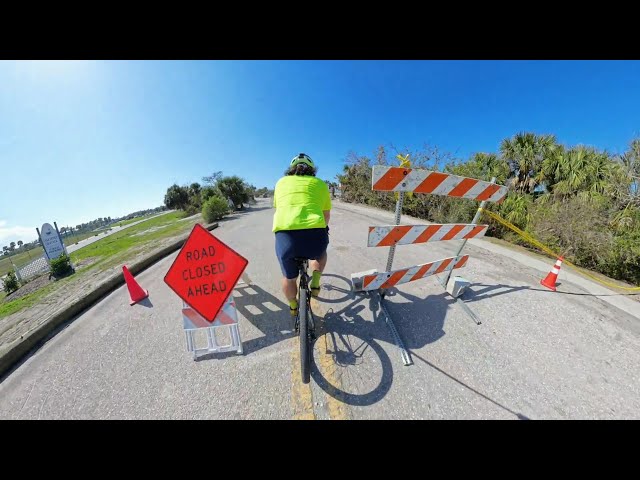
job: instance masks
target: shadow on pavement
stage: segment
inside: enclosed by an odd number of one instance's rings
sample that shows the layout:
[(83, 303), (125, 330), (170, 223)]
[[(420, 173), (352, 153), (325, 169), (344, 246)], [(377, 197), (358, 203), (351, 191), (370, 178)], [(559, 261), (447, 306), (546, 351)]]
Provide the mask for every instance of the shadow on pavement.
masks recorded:
[(260, 205), (245, 205), (245, 208), (242, 210), (235, 210), (230, 213), (230, 216), (235, 215), (243, 215), (249, 213), (261, 211), (266, 210), (273, 209), (273, 208), (271, 204), (262, 204)]
[[(387, 338), (378, 318), (380, 310), (376, 299), (372, 297), (356, 296), (352, 293), (351, 304), (337, 311), (330, 309), (319, 322), (319, 333), (316, 343), (317, 349), (332, 357), (333, 365), (324, 368), (331, 368), (332, 372), (326, 377), (327, 372), (321, 372), (314, 357), (312, 368), (312, 377), (319, 387), (329, 395), (343, 403), (350, 405), (363, 406), (374, 404), (382, 399), (389, 392), (393, 379), (393, 369), (390, 358), (376, 339)], [(343, 385), (339, 387), (332, 382), (340, 376), (340, 385), (346, 380), (351, 384), (357, 385), (358, 392), (346, 391)], [(364, 320), (361, 314), (367, 310), (371, 311), (374, 318), (373, 322)]]
[[(241, 315), (261, 332), (263, 336), (247, 340), (242, 338), (243, 355), (248, 355), (257, 351), (294, 336), (293, 328), (294, 322), (289, 315), (289, 306), (257, 285), (252, 283), (251, 285), (236, 285), (234, 292), (234, 298), (238, 314)], [(235, 352), (223, 352), (221, 353), (209, 353), (199, 356), (195, 361), (212, 360), (222, 360), (239, 355)]]
[(263, 336), (243, 342), (244, 353), (249, 354), (294, 336), (293, 328), (294, 322), (289, 313), (289, 306), (256, 284), (237, 286), (234, 295), (237, 310), (244, 318), (262, 332)]
[[(336, 311), (331, 308), (325, 313), (323, 325), (325, 341), (319, 338), (320, 346), (332, 357), (337, 369), (342, 369), (341, 377), (361, 388), (366, 380), (358, 378), (349, 378), (348, 370), (360, 360), (368, 349), (377, 357), (382, 371), (376, 386), (366, 385), (365, 393), (348, 393), (343, 386), (339, 389), (323, 376), (315, 363), (312, 373), (314, 380), (325, 392), (345, 404), (361, 406), (375, 404), (387, 394), (393, 381), (393, 365), (390, 358), (378, 342), (382, 341), (396, 345), (379, 303), (379, 296), (375, 294), (351, 292), (345, 288), (351, 282), (344, 277), (333, 274), (325, 274), (322, 279), (330, 281), (323, 284), (322, 290), (344, 293), (340, 299), (322, 299), (322, 292), (318, 300), (326, 304), (350, 302), (347, 306)], [(444, 323), (447, 311), (456, 301), (445, 292), (420, 298), (394, 288), (387, 291), (384, 301), (403, 342), (410, 355), (495, 405), (521, 419), (529, 419), (525, 415), (513, 411), (451, 375), (434, 364), (424, 359), (412, 351), (437, 341), (444, 336)], [(479, 299), (487, 298), (486, 293), (502, 286), (481, 289)], [(367, 321), (360, 315), (368, 309), (374, 321)], [(392, 302), (394, 297), (402, 297), (410, 301), (406, 303)], [(491, 295), (492, 296), (530, 287), (519, 287)], [(396, 364), (403, 368), (398, 351)]]
[[(587, 292), (571, 292), (558, 290), (554, 292), (545, 288), (535, 288), (525, 285), (517, 286), (502, 284), (493, 285), (477, 284), (472, 284), (463, 294), (461, 297), (466, 302), (472, 302), (482, 300), (496, 296), (511, 293), (515, 291), (526, 290), (541, 292), (552, 294), (601, 297), (614, 296), (635, 296), (640, 295), (640, 293), (622, 293), (600, 294), (595, 294)], [(504, 289), (491, 294), (486, 293), (500, 289)], [(556, 287), (562, 286), (562, 282), (557, 282)], [(485, 287), (479, 289), (475, 287)]]
[(429, 361), (412, 352), (412, 357), (416, 358), (423, 362), (432, 368), (464, 387), (487, 400), (488, 401), (508, 412), (515, 416), (521, 420), (530, 420), (524, 414), (518, 413), (501, 404), (461, 381), (456, 378)]
[(138, 301), (135, 305), (140, 305), (149, 308), (153, 308), (153, 305), (149, 297), (147, 297), (142, 300)]

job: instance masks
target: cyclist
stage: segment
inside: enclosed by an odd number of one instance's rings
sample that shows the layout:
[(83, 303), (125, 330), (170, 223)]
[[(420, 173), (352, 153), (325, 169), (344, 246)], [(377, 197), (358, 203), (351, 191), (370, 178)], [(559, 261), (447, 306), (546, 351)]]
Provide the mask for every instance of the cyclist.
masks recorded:
[(298, 312), (297, 289), (296, 281), (298, 274), (298, 268), (294, 258), (298, 257), (310, 259), (309, 265), (312, 271), (310, 286), (312, 296), (317, 297), (319, 293), (321, 275), (326, 265), (330, 214), (331, 202), (328, 186), (325, 182), (315, 177), (317, 170), (311, 158), (303, 152), (292, 159), (283, 177), (277, 182), (274, 192), (274, 202), (275, 212), (273, 222), (273, 231), (275, 235), (275, 249), (284, 277), (282, 281), (282, 290), (289, 304), (291, 316), (296, 316)]

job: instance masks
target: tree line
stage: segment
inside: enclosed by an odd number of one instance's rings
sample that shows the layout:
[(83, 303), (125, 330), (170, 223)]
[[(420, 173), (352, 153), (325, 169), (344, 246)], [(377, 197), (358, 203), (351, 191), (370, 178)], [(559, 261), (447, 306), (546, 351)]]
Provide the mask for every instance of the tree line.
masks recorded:
[(255, 197), (268, 197), (273, 195), (273, 190), (266, 187), (256, 188), (237, 175), (225, 176), (220, 170), (211, 175), (202, 177), (203, 186), (197, 182), (186, 185), (180, 185), (174, 184), (168, 188), (164, 198), (164, 203), (167, 208), (175, 209), (184, 211), (186, 216), (202, 212), (204, 218), (208, 223), (219, 219), (233, 210), (243, 210), (246, 204), (255, 202)]
[[(372, 157), (350, 153), (342, 172), (337, 177), (342, 186), (342, 201), (362, 203), (391, 210), (395, 204), (394, 194), (371, 191), (371, 168), (373, 164), (396, 165), (395, 153), (410, 154), (411, 166), (485, 180), (496, 177), (498, 183), (509, 187), (509, 193), (502, 204), (488, 204), (487, 207), (576, 264), (617, 279), (640, 285), (640, 139), (633, 139), (624, 153), (615, 155), (591, 146), (570, 146), (559, 143), (554, 135), (521, 132), (502, 141), (497, 152), (474, 153), (469, 159), (456, 159), (449, 153), (426, 144), (421, 150), (400, 152), (391, 145), (392, 155), (385, 146), (380, 146)], [(469, 223), (479, 205), (475, 201), (432, 195), (405, 196), (404, 213), (436, 223)], [(483, 217), (482, 221), (489, 224), (489, 235), (527, 246), (521, 238), (495, 221)]]

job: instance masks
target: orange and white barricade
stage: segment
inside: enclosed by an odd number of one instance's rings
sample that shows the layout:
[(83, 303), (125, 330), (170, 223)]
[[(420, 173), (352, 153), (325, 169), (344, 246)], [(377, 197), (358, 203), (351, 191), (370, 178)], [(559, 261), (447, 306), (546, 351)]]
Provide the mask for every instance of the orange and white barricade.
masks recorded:
[[(501, 203), (507, 195), (507, 187), (495, 184), (495, 179), (490, 182), (422, 169), (412, 169), (407, 156), (398, 156), (402, 165), (398, 167), (378, 165), (372, 167), (372, 191), (397, 192), (397, 200), (395, 212), (395, 225), (369, 226), (368, 247), (390, 247), (389, 254), (385, 271), (379, 272), (374, 269), (351, 274), (352, 287), (354, 291), (379, 292), (382, 307), (397, 345), (400, 348), (405, 365), (411, 365), (411, 360), (383, 303), (385, 289), (431, 276), (446, 273), (446, 279), (439, 281), (476, 323), (480, 322), (467, 305), (458, 298), (470, 282), (460, 277), (456, 277), (450, 282), (451, 272), (466, 265), (469, 255), (460, 255), (468, 239), (483, 237), (487, 231), (488, 225), (477, 225), (483, 206), (489, 201)], [(399, 225), (405, 193), (433, 194), (481, 201), (480, 207), (471, 223), (463, 224)], [(396, 246), (451, 240), (463, 240), (456, 254), (452, 257), (400, 269), (391, 270)]]

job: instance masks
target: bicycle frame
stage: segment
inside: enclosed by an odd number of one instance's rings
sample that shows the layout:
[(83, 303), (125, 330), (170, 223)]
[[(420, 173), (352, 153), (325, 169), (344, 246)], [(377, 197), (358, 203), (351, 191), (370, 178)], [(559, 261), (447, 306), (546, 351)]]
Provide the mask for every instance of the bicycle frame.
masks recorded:
[(315, 323), (310, 301), (311, 293), (309, 286), (308, 264), (308, 260), (304, 259), (296, 259), (298, 265), (299, 275), (298, 298), (299, 299), (298, 312), (295, 323), (295, 329), (300, 338), (300, 354), (302, 382), (306, 384), (310, 382), (310, 365), (312, 354), (312, 342), (315, 337)]
[[(308, 313), (309, 311), (310, 327), (310, 332), (313, 336), (315, 324), (313, 314), (310, 303), (311, 293), (309, 285), (310, 277), (307, 272), (308, 272), (308, 264), (309, 260), (305, 260), (298, 263), (298, 268), (299, 272), (298, 276), (299, 282), (298, 291), (302, 290), (302, 289), (306, 290), (307, 305), (306, 306)], [(297, 317), (296, 315), (295, 326), (295, 331), (298, 332), (299, 324), (299, 314), (301, 306), (300, 304)], [(300, 298), (300, 295), (297, 296)]]

